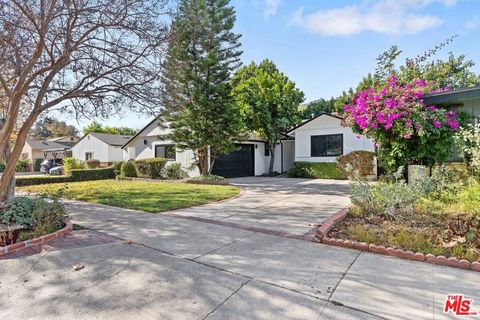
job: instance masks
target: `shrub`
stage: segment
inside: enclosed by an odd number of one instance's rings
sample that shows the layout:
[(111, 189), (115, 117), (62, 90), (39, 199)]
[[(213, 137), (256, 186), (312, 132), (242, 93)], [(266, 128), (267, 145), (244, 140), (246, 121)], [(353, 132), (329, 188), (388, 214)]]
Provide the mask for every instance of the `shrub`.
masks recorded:
[(67, 157), (63, 159), (63, 165), (65, 173), (66, 174), (70, 174), (71, 170), (78, 169), (83, 169), (84, 167), (84, 163), (80, 160), (76, 159), (72, 157)]
[(182, 169), (182, 167), (180, 163), (171, 163), (171, 164), (165, 167), (163, 175), (166, 179), (170, 179), (174, 180), (183, 179), (188, 177), (188, 175), (186, 171)]
[(43, 159), (34, 159), (33, 162), (33, 171), (37, 172), (40, 171), (41, 167), (41, 163), (43, 162)]
[(206, 174), (202, 175), (192, 178), (192, 180), (199, 181), (221, 181), (225, 180), (225, 178), (221, 176), (210, 174)]
[(89, 169), (95, 169), (100, 167), (100, 160), (96, 159), (91, 159), (86, 161), (86, 167)]
[(336, 163), (321, 163), (305, 162), (301, 162), (295, 161), (292, 166), (288, 172), (288, 176), (294, 178), (307, 178), (330, 179), (344, 179), (344, 175), (338, 168)]
[(34, 223), (33, 229), (36, 234), (41, 235), (47, 234), (59, 229), (63, 227), (65, 218), (67, 217), (67, 211), (64, 205), (60, 203), (58, 198), (54, 197), (52, 201), (48, 201), (43, 197), (35, 199), (32, 215)]
[(374, 153), (369, 151), (353, 151), (346, 155), (343, 155), (337, 158), (337, 165), (339, 169), (343, 172), (344, 176), (350, 176), (352, 173), (352, 171), (359, 175), (363, 177), (374, 174)]
[(163, 170), (168, 160), (164, 158), (151, 158), (149, 159), (144, 159), (135, 161), (135, 167), (137, 176), (139, 177), (155, 179), (161, 178)]
[(470, 169), (476, 174), (480, 174), (480, 124), (474, 125), (476, 126), (471, 125), (465, 128), (461, 128), (455, 137), (457, 146), (460, 148), (461, 152), (465, 159)]
[(136, 177), (137, 175), (134, 161), (132, 160), (128, 160), (130, 161), (123, 162), (121, 165), (121, 175), (125, 177)]
[(71, 170), (71, 176), (73, 181), (83, 181), (96, 180), (113, 179), (115, 178), (114, 169), (113, 167), (108, 167), (108, 168), (86, 169), (77, 169)]
[(4, 171), (6, 167), (6, 166), (5, 162), (0, 162), (0, 172), (4, 172)]
[(117, 176), (121, 175), (121, 167), (124, 162), (125, 161), (115, 161), (117, 162), (113, 162), (112, 166), (113, 166), (115, 176)]
[(15, 171), (18, 172), (25, 172), (29, 171), (29, 167), (30, 163), (28, 159), (19, 159), (16, 164)]
[(27, 228), (33, 225), (33, 218), (32, 214), (34, 206), (34, 200), (30, 198), (26, 197), (15, 197), (7, 206), (1, 213), (1, 220), (2, 224), (7, 225), (20, 225)]

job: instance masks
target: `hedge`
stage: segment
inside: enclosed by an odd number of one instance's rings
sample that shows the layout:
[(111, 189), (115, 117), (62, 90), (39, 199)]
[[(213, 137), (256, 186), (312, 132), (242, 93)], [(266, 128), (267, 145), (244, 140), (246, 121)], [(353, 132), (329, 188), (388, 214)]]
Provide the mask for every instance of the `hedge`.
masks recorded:
[(137, 175), (134, 160), (129, 160), (125, 162), (123, 162), (120, 166), (120, 175), (127, 177), (136, 177)]
[(135, 161), (135, 165), (137, 176), (139, 177), (155, 179), (161, 178), (163, 170), (168, 160), (164, 158), (150, 158), (148, 159), (144, 159)]
[(96, 159), (90, 159), (85, 162), (86, 167), (89, 169), (96, 169), (100, 167), (100, 160)]
[(101, 180), (106, 179), (114, 179), (115, 177), (114, 170), (112, 166), (107, 168), (93, 169), (75, 169), (71, 171), (70, 175), (64, 176), (43, 176), (39, 177), (33, 176), (24, 176), (16, 178), (16, 186), (19, 187), (33, 185), (45, 184), (56, 183), (75, 182), (80, 181)]
[(374, 153), (370, 151), (354, 151), (344, 155), (337, 158), (337, 163), (339, 170), (341, 170), (346, 177), (355, 173), (356, 173), (360, 176), (365, 177), (365, 176), (374, 175)]
[(33, 160), (33, 171), (38, 172), (40, 171), (41, 167), (41, 165), (44, 160), (40, 158), (38, 158)]
[(295, 161), (292, 166), (288, 172), (288, 176), (294, 178), (306, 178), (329, 179), (345, 179), (344, 175), (338, 168), (336, 162), (330, 163), (326, 163), (303, 162)]

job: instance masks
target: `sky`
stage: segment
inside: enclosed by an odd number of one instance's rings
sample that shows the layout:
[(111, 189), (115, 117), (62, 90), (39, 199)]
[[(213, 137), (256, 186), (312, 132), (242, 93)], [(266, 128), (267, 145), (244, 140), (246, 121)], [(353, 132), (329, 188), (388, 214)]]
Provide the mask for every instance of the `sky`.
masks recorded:
[[(241, 40), (243, 53), (242, 58), (243, 63), (259, 62), (266, 58), (272, 60), (305, 94), (306, 102), (339, 95), (342, 91), (355, 86), (365, 75), (374, 70), (376, 56), (396, 44), (403, 53), (398, 61), (402, 62), (409, 57), (415, 57), (454, 35), (458, 35), (454, 42), (440, 52), (437, 57), (445, 58), (451, 50), (455, 55), (463, 54), (477, 63), (473, 71), (480, 73), (480, 0), (283, 0), (231, 0), (231, 4), (235, 7), (237, 16), (235, 32), (242, 34)], [(144, 127), (151, 118), (147, 116), (131, 114), (121, 118), (114, 116), (99, 122), (113, 126), (127, 126), (138, 129)], [(89, 120), (78, 121), (58, 115), (59, 119), (66, 120), (80, 129), (91, 121)]]

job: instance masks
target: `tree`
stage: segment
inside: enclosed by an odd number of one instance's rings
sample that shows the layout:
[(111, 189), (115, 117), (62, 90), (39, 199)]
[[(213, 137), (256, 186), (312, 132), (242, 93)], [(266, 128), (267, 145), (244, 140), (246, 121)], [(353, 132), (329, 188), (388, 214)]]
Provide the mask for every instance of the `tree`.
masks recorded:
[(83, 128), (83, 134), (85, 135), (91, 132), (102, 133), (116, 134), (123, 135), (135, 135), (137, 132), (137, 130), (132, 128), (126, 127), (117, 127), (103, 126), (99, 123), (95, 121)]
[[(158, 80), (161, 55), (168, 33), (161, 16), (164, 7), (162, 1), (150, 0), (93, 0), (89, 1), (71, 0), (0, 0), (0, 88), (0, 101), (4, 101), (5, 116), (0, 132), (0, 155), (5, 155), (7, 164), (5, 171), (0, 179), (0, 201), (6, 201), (13, 195), (10, 191), (14, 185), (14, 175), (15, 165), (31, 128), (39, 116), (54, 108), (73, 109), (77, 116), (86, 115), (106, 116), (123, 110), (142, 111), (151, 110), (151, 106), (158, 106)], [(14, 144), (9, 143), (17, 127), (18, 131)]]
[(284, 137), (283, 134), (300, 120), (300, 114), (298, 110), (299, 105), (304, 101), (304, 93), (295, 87), (295, 83), (287, 78), (287, 76), (280, 72), (272, 61), (267, 59), (257, 65), (253, 62), (249, 65), (240, 69), (235, 75), (232, 80), (233, 88), (233, 94), (240, 108), (248, 129), (253, 130), (267, 141), (270, 155), (269, 173), (273, 174), (274, 156), (274, 149), (276, 144)]
[(63, 121), (59, 121), (53, 118), (47, 117), (36, 122), (30, 133), (30, 137), (34, 139), (39, 139), (39, 140), (65, 136), (74, 136), (78, 134), (78, 131), (76, 127), (72, 125), (68, 125)]
[(321, 114), (322, 113), (330, 113), (335, 111), (335, 99), (333, 98), (326, 100), (322, 98), (311, 102), (307, 104), (300, 110), (302, 119), (308, 119), (313, 118)]
[(181, 0), (172, 21), (172, 33), (164, 68), (162, 98), (163, 111), (160, 115), (161, 123), (167, 123), (171, 131), (167, 138), (173, 141), (179, 150), (192, 149), (195, 156), (195, 162), (201, 174), (206, 174), (211, 172), (216, 158), (221, 154), (231, 152), (241, 137), (242, 124), (239, 111), (233, 99), (229, 82), (232, 71), (238, 68), (240, 64), (239, 35), (232, 32), (235, 20), (235, 12), (227, 0)]

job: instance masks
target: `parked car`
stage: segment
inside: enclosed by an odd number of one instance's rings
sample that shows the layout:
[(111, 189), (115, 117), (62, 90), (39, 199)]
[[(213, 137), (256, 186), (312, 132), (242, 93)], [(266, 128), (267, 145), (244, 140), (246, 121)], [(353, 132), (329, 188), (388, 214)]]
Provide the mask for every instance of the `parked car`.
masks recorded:
[(64, 171), (64, 170), (63, 166), (57, 166), (55, 167), (54, 167), (49, 170), (49, 174), (52, 175), (63, 175)]
[(62, 159), (45, 159), (41, 164), (40, 172), (47, 174), (49, 174), (51, 169), (55, 167), (62, 166), (63, 164), (63, 163)]

